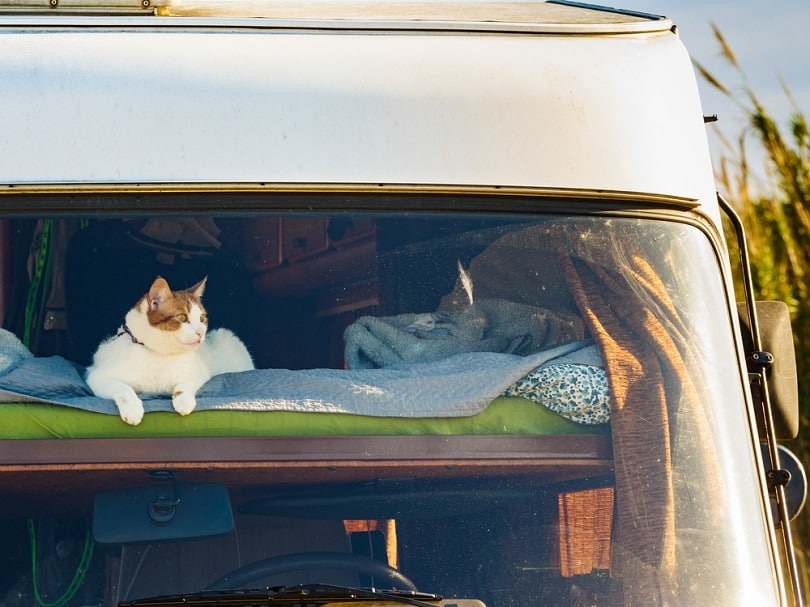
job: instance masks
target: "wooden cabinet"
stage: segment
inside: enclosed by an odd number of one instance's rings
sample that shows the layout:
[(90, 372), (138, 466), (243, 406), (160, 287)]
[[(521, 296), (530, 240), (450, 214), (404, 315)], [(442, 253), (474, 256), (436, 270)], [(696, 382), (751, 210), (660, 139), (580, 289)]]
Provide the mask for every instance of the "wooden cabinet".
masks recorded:
[(340, 217), (319, 218), (292, 216), (285, 217), (257, 218), (247, 223), (244, 230), (244, 250), (245, 260), (250, 271), (254, 274), (275, 270), (282, 266), (289, 266), (295, 262), (319, 256), (325, 256), (332, 252), (363, 242), (372, 242), (375, 231), (372, 219)]
[(271, 218), (257, 218), (245, 223), (243, 247), (245, 261), (249, 270), (253, 274), (281, 266), (282, 261), (280, 227), (280, 218), (273, 217)]
[[(247, 265), (254, 278), (254, 287), (265, 298), (294, 297), (315, 292), (319, 305), (325, 310), (337, 307), (344, 311), (356, 305), (366, 307), (376, 297), (377, 267), (374, 223), (369, 219), (336, 215), (328, 217), (309, 217), (299, 216), (259, 218), (246, 225), (244, 236), (244, 252)], [(352, 302), (354, 294), (362, 301)]]
[(320, 254), (326, 253), (331, 246), (327, 236), (327, 230), (329, 223), (328, 219), (301, 217), (280, 218), (281, 250), (282, 260), (290, 263)]

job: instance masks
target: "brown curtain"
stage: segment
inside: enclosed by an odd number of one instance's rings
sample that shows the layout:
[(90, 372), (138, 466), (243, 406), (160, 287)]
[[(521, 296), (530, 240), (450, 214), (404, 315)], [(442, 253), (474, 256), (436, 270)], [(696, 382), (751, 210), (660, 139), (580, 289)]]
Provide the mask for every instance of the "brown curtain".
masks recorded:
[[(689, 238), (679, 239), (673, 225), (643, 220), (580, 219), (533, 226), (504, 235), (472, 261), (469, 268), (477, 296), (499, 297), (580, 315), (604, 357), (611, 394), (611, 422), (615, 480), (613, 530), (610, 552), (610, 572), (625, 593), (611, 604), (648, 606), (663, 603), (685, 605), (706, 599), (691, 596), (701, 588), (688, 578), (712, 559), (701, 545), (699, 558), (676, 562), (676, 531), (679, 523), (686, 527), (702, 526), (706, 537), (717, 537), (723, 510), (720, 473), (712, 443), (705, 395), (698, 388), (705, 385), (695, 330), (685, 324), (678, 311), (696, 305), (670, 298), (685, 296), (679, 281), (688, 284)], [(561, 528), (561, 561), (570, 560), (564, 571), (572, 576), (604, 566), (592, 541), (584, 534), (567, 535)], [(586, 510), (604, 507), (590, 493), (565, 496), (559, 506), (560, 517), (576, 526)], [(444, 303), (463, 302), (466, 295), (458, 288)], [(593, 520), (603, 527), (609, 522), (601, 515)], [(678, 577), (690, 582), (678, 587)], [(722, 553), (715, 562), (721, 567)]]
[(574, 226), (562, 234), (559, 257), (565, 279), (590, 332), (602, 353), (608, 374), (611, 397), (611, 421), (615, 476), (615, 515), (610, 574), (624, 581), (623, 604), (628, 605), (655, 605), (676, 594), (675, 559), (675, 513), (671, 440), (673, 408), (698, 411), (701, 405), (687, 370), (695, 365), (690, 353), (689, 333), (668, 296), (666, 287), (647, 260), (653, 258), (635, 230), (623, 229), (584, 238)]

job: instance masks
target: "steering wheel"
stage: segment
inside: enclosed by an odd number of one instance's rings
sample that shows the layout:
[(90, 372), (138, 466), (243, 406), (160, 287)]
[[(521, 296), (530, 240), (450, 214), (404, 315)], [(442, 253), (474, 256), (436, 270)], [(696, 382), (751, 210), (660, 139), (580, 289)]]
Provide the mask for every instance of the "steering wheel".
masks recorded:
[(222, 590), (242, 587), (262, 578), (282, 573), (312, 569), (337, 569), (372, 576), (392, 589), (417, 591), (417, 587), (412, 581), (397, 570), (384, 563), (362, 555), (338, 552), (302, 552), (274, 556), (251, 563), (231, 571), (208, 586), (207, 590)]

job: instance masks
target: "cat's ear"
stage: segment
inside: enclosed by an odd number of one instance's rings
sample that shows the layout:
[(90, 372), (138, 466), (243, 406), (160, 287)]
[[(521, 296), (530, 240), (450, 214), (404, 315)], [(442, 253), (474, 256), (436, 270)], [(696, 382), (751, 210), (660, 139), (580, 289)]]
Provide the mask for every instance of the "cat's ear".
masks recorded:
[(166, 280), (162, 277), (158, 276), (150, 288), (148, 295), (150, 309), (155, 310), (160, 306), (161, 302), (165, 302), (171, 295), (171, 290)]
[(200, 282), (193, 286), (188, 289), (190, 294), (198, 299), (202, 297), (205, 287), (207, 280), (207, 275)]

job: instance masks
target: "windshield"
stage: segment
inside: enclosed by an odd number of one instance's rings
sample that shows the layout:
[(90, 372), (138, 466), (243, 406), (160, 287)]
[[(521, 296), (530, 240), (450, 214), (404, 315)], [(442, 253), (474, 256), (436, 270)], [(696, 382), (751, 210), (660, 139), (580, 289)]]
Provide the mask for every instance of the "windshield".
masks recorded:
[(706, 235), (692, 223), (610, 214), (571, 215), (572, 201), (544, 200), (548, 213), (527, 212), (525, 201), (514, 202), (516, 212), (473, 212), (481, 200), (379, 195), (108, 195), (9, 199), (1, 225), (0, 417), (0, 538), (0, 605), (108, 606), (159, 596), (218, 591), (260, 588), (280, 604), (342, 604), (350, 600), (401, 605), (397, 598), (345, 592), (339, 588), (400, 589), (416, 603), (479, 606), (648, 605), (653, 597), (672, 605), (768, 604), (776, 595), (744, 393), (719, 263)]

